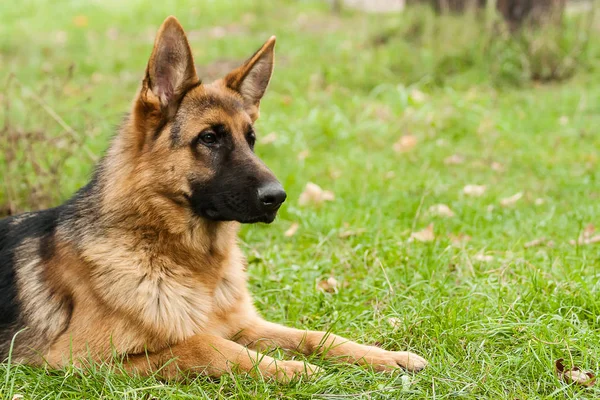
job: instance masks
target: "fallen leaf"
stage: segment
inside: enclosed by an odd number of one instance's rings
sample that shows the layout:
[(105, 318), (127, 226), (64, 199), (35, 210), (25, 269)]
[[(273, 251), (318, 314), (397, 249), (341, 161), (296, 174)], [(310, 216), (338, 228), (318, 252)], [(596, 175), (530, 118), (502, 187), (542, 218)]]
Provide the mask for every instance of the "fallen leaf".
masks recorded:
[(503, 172), (504, 170), (504, 166), (501, 164), (497, 162), (492, 162), (491, 165), (491, 169), (496, 172)]
[(393, 112), (391, 108), (389, 106), (385, 105), (378, 105), (378, 106), (374, 108), (371, 110), (371, 114), (377, 119), (386, 121), (391, 119), (393, 116)]
[(439, 216), (446, 217), (450, 218), (455, 216), (454, 212), (447, 205), (443, 204), (438, 204), (431, 206), (429, 209), (429, 213), (433, 215)]
[(108, 29), (106, 33), (107, 38), (114, 41), (115, 40), (117, 40), (119, 36), (119, 32), (117, 28), (113, 27), (112, 27)]
[(389, 317), (387, 320), (387, 321), (393, 328), (397, 328), (401, 326), (402, 326), (402, 321), (400, 318), (394, 317)]
[(393, 150), (400, 153), (407, 152), (411, 150), (416, 146), (418, 141), (416, 137), (412, 135), (404, 135), (395, 143), (393, 145)]
[(473, 238), (470, 236), (462, 233), (454, 234), (453, 233), (448, 235), (449, 238), (451, 242), (455, 245), (460, 245), (470, 241)]
[(470, 185), (466, 185), (463, 189), (463, 193), (468, 196), (477, 197), (479, 197), (483, 195), (487, 189), (485, 185), (481, 185), (469, 184)]
[(84, 15), (78, 15), (73, 18), (73, 22), (75, 26), (80, 27), (86, 27), (88, 24), (88, 17)]
[(334, 180), (339, 179), (342, 175), (342, 171), (338, 169), (333, 168), (329, 170), (329, 174), (330, 178)]
[(482, 262), (490, 262), (494, 260), (494, 257), (490, 255), (486, 255), (482, 253), (479, 253), (474, 256), (473, 257), (474, 260)]
[(291, 237), (295, 235), (299, 228), (299, 223), (295, 222), (285, 231), (284, 236), (287, 237)]
[(558, 376), (562, 381), (568, 384), (575, 384), (587, 387), (591, 387), (595, 385), (596, 381), (596, 377), (592, 372), (581, 370), (578, 366), (574, 366), (570, 369), (566, 369), (563, 363), (564, 359), (561, 358), (555, 361), (555, 369)]
[(360, 235), (367, 231), (365, 230), (367, 229), (361, 228), (360, 229), (352, 230), (346, 230), (339, 233), (338, 237), (341, 238), (348, 238), (348, 237)]
[(535, 247), (540, 246), (546, 244), (546, 238), (544, 237), (542, 238), (535, 239), (524, 244), (524, 247), (527, 248)]
[(40, 68), (44, 73), (50, 73), (52, 70), (53, 66), (54, 65), (50, 63), (46, 61), (47, 62), (43, 62)]
[(55, 35), (55, 43), (60, 45), (64, 45), (67, 41), (68, 40), (68, 36), (67, 32), (63, 31), (57, 31)]
[(444, 164), (449, 165), (459, 165), (464, 163), (465, 162), (465, 158), (463, 156), (456, 154), (454, 154), (444, 159)]
[(304, 150), (299, 153), (298, 152), (297, 159), (300, 161), (305, 160), (310, 154), (309, 150)]
[(331, 293), (337, 292), (338, 285), (338, 281), (333, 277), (330, 277), (325, 280), (322, 280), (317, 283), (317, 289), (318, 289), (324, 292)]
[(309, 182), (306, 186), (303, 192), (299, 198), (299, 204), (302, 206), (310, 204), (319, 205), (326, 201), (333, 201), (335, 198), (333, 192), (323, 189), (315, 183)]
[(426, 228), (420, 231), (414, 232), (411, 235), (409, 241), (416, 240), (420, 242), (430, 242), (435, 240), (434, 229), (434, 224), (429, 224)]
[(98, 72), (94, 72), (91, 76), (91, 81), (94, 83), (99, 83), (103, 81), (104, 80), (104, 76), (100, 73)]
[(494, 120), (488, 117), (484, 117), (481, 121), (477, 129), (478, 134), (487, 134), (493, 131), (496, 126), (496, 124)]
[(278, 139), (278, 135), (274, 132), (272, 132), (268, 134), (260, 139), (260, 143), (263, 144), (270, 144), (274, 142)]
[(596, 227), (592, 224), (588, 224), (584, 229), (577, 241), (571, 240), (569, 244), (576, 245), (587, 245), (591, 244), (600, 243), (600, 234), (593, 235), (596, 231)]
[(544, 204), (545, 202), (545, 200), (541, 198), (537, 198), (534, 203), (536, 206), (540, 206)]
[(523, 192), (519, 192), (511, 196), (500, 200), (500, 205), (504, 207), (509, 207), (515, 205), (523, 196)]
[(423, 103), (425, 100), (426, 102), (427, 97), (424, 93), (417, 89), (413, 89), (410, 94), (410, 96), (415, 103)]

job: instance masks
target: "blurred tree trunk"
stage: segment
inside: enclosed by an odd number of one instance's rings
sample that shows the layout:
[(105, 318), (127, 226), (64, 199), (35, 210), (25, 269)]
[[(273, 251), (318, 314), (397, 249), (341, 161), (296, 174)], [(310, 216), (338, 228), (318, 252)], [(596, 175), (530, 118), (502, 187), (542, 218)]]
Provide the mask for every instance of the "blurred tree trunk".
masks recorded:
[(535, 25), (547, 22), (558, 22), (562, 19), (562, 14), (565, 8), (566, 0), (497, 0), (497, 8), (507, 22), (513, 30), (520, 28), (526, 21)]
[(407, 0), (407, 5), (418, 4), (430, 4), (436, 11), (440, 13), (453, 12), (462, 12), (466, 11), (470, 9), (475, 9), (485, 7), (487, 0)]
[[(496, 5), (497, 9), (502, 15), (512, 29), (518, 29), (524, 23), (529, 22), (535, 24), (560, 21), (566, 4), (566, 0), (496, 0)], [(463, 12), (470, 9), (482, 8), (486, 6), (488, 0), (407, 0), (407, 5), (418, 4), (430, 4), (436, 11), (441, 13), (448, 12)]]
[(441, 12), (463, 12), (468, 10), (472, 10), (486, 6), (486, 0), (433, 0), (436, 11)]

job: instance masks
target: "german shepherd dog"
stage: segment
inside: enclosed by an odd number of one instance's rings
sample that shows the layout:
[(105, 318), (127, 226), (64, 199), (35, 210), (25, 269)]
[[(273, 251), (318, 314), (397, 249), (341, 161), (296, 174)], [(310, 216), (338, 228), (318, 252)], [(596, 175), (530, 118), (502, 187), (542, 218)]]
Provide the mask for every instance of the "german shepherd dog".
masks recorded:
[(174, 17), (170, 17), (160, 26), (139, 92), (104, 158), (96, 166), (92, 180), (66, 203), (55, 208), (0, 220), (0, 359), (15, 362), (58, 368), (71, 364), (82, 366), (89, 362), (110, 362), (119, 356), (125, 372), (145, 375), (156, 373), (168, 380), (185, 374), (206, 374), (215, 377), (235, 371), (261, 375), (283, 381), (314, 374), (320, 368), (300, 361), (277, 360), (260, 352), (274, 347), (305, 354), (316, 354), (345, 362), (371, 366), (376, 370), (404, 369), (417, 372), (427, 365), (419, 355), (358, 344), (330, 333), (293, 329), (266, 321), (256, 311), (247, 288), (246, 262), (236, 241), (240, 223), (272, 222), (287, 196), (281, 184), (253, 152), (256, 138), (253, 125), (259, 116), (259, 105), (273, 71), (275, 36), (271, 38), (241, 66), (208, 85), (199, 80), (184, 29)]

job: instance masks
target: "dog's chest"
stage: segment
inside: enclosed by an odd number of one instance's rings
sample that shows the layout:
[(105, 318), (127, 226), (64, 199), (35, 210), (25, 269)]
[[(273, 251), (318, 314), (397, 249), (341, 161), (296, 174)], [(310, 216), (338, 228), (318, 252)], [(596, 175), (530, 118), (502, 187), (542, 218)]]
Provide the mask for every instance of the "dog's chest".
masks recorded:
[(94, 276), (95, 288), (111, 306), (124, 311), (138, 320), (142, 326), (147, 327), (152, 337), (160, 337), (170, 343), (175, 343), (202, 332), (213, 331), (217, 321), (224, 323), (228, 320), (227, 316), (235, 313), (235, 309), (246, 306), (239, 304), (247, 300), (246, 283), (246, 274), (241, 256), (236, 252), (233, 256), (228, 256), (216, 267), (191, 269), (187, 266), (178, 265), (164, 259), (130, 258), (126, 268), (122, 262), (120, 268), (109, 268)]
[(138, 304), (142, 305), (141, 312), (143, 320), (150, 323), (154, 330), (161, 333), (172, 342), (177, 342), (198, 333), (209, 331), (213, 334), (216, 320), (224, 324), (229, 314), (234, 313), (243, 297), (245, 290), (245, 273), (242, 268), (236, 265), (226, 265), (220, 276), (192, 275), (183, 280), (170, 278), (149, 279), (140, 286)]

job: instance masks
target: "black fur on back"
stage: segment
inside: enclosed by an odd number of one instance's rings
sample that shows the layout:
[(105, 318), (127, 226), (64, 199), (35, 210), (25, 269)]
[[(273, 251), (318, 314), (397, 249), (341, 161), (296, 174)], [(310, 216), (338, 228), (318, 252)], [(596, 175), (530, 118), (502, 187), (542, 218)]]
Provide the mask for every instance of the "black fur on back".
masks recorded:
[[(18, 253), (24, 242), (30, 239), (39, 239), (39, 248), (28, 249), (28, 253), (32, 252), (43, 262), (52, 258), (56, 248), (56, 232), (59, 227), (68, 232), (68, 238), (76, 248), (79, 241), (90, 230), (90, 226), (99, 219), (98, 204), (100, 187), (99, 178), (102, 172), (102, 160), (97, 166), (90, 182), (76, 193), (72, 198), (60, 206), (45, 210), (25, 213), (0, 219), (0, 362), (6, 359), (9, 353), (11, 341), (16, 334), (28, 324), (24, 319), (23, 309), (19, 299), (19, 289), (17, 279), (17, 270), (32, 260), (21, 259)], [(65, 299), (65, 304), (70, 315), (73, 305), (70, 299)]]
[(21, 262), (26, 264), (27, 260), (17, 260), (16, 251), (25, 240), (33, 238), (40, 238), (38, 253), (43, 260), (51, 258), (54, 250), (54, 232), (56, 228), (61, 207), (37, 212), (28, 213), (6, 218), (0, 220), (0, 359), (4, 359), (7, 355), (7, 344), (15, 333), (23, 327), (20, 319), (21, 311), (18, 295), (18, 285), (16, 277), (16, 269)]

